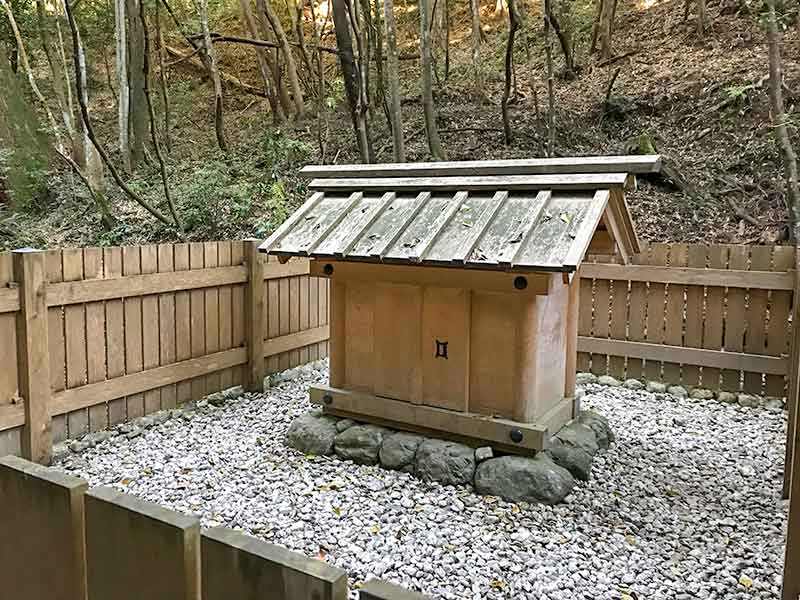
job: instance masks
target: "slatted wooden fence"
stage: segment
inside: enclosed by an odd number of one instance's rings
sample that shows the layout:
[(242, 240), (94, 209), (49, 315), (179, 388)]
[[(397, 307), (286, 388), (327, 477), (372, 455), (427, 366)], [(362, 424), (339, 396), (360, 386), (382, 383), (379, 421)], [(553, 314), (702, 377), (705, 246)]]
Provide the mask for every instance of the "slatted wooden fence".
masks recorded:
[(585, 263), (581, 270), (578, 370), (624, 378), (643, 378), (696, 387), (779, 396), (785, 396), (789, 367), (794, 251), (792, 247), (654, 244), (644, 248), (630, 266), (593, 262)]
[[(201, 532), (199, 520), (107, 487), (90, 488), (82, 479), (15, 457), (0, 458), (0, 497), (3, 501), (0, 525), (6, 543), (0, 544), (0, 594), (4, 598), (23, 600), (210, 600), (269, 598), (273, 600), (348, 600), (347, 572), (339, 568), (221, 526)], [(365, 583), (363, 598), (374, 600), (427, 600), (425, 596), (376, 580)]]
[[(295, 260), (283, 265), (256, 252), (258, 241), (217, 242), (2, 253), (0, 261), (0, 454), (22, 454), (40, 460), (50, 452), (50, 443), (97, 430), (239, 384), (257, 389), (266, 374), (327, 356), (327, 280), (310, 277), (306, 260)], [(250, 281), (263, 281), (262, 285), (250, 286)]]

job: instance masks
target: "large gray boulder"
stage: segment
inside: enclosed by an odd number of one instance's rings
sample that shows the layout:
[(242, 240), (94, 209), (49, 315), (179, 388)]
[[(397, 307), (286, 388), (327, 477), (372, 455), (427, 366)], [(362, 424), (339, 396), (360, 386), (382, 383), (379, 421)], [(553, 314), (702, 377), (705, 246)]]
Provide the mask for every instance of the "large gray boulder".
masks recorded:
[(290, 426), (286, 434), (285, 441), (288, 446), (307, 454), (327, 455), (332, 453), (334, 440), (337, 434), (336, 419), (320, 412), (314, 412), (303, 415), (295, 420)]
[(422, 442), (417, 450), (415, 470), (417, 477), (426, 481), (435, 481), (448, 485), (466, 484), (472, 481), (475, 470), (475, 462), (474, 451), (471, 447), (458, 443), (433, 439), (427, 439)]
[(590, 456), (594, 456), (598, 452), (599, 448), (597, 437), (592, 427), (577, 420), (573, 420), (558, 431), (554, 437), (560, 442), (567, 446), (583, 448)]
[(334, 441), (334, 451), (341, 458), (365, 465), (373, 465), (378, 463), (379, 452), (385, 436), (389, 433), (387, 429), (373, 425), (353, 425), (337, 435)]
[(562, 501), (574, 487), (575, 481), (570, 472), (558, 465), (547, 454), (541, 453), (534, 458), (518, 456), (505, 456), (485, 461), (479, 464), (475, 476), (475, 488), (481, 494), (499, 496), (507, 500), (517, 502), (521, 501), (554, 504)]
[(556, 439), (552, 439), (552, 445), (544, 452), (558, 465), (569, 471), (574, 478), (584, 481), (588, 481), (590, 477), (592, 462), (592, 456), (587, 452), (583, 448), (565, 445)]
[(413, 465), (417, 450), (424, 438), (418, 435), (404, 432), (397, 432), (385, 437), (379, 452), (380, 463), (386, 468), (393, 469), (401, 469)]
[(578, 423), (584, 424), (592, 429), (595, 434), (597, 443), (600, 449), (606, 450), (611, 443), (615, 441), (615, 436), (608, 420), (605, 416), (592, 410), (585, 410), (580, 412), (577, 418)]

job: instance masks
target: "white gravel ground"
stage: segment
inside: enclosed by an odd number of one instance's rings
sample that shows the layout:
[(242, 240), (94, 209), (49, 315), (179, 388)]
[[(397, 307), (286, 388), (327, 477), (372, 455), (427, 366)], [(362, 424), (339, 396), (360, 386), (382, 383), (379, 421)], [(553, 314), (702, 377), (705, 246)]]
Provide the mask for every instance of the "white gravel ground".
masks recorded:
[(439, 598), (592, 599), (652, 599), (779, 598), (788, 503), (779, 500), (786, 421), (784, 413), (776, 412), (594, 385), (588, 385), (584, 404), (608, 416), (618, 440), (608, 452), (595, 458), (591, 482), (581, 483), (561, 506), (516, 505), (456, 488), (424, 483), (408, 475), (323, 457), (308, 457), (283, 447), (282, 438), (293, 418), (310, 409), (306, 393), (309, 383), (325, 381), (326, 372), (305, 366), (296, 379), (281, 384), (263, 395), (247, 394), (221, 408), (202, 407), (189, 418), (172, 419), (132, 439), (119, 436), (61, 462), (62, 468), (87, 478), (91, 485), (111, 485), (140, 497), (200, 517), (204, 527), (226, 525), (311, 556), (325, 555), (328, 561), (349, 571), (351, 588), (372, 577), (380, 577)]

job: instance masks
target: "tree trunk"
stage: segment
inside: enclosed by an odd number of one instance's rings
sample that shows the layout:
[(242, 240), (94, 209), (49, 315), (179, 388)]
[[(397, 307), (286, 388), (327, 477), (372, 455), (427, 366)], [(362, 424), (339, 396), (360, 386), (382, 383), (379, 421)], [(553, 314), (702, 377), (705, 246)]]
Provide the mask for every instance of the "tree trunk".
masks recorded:
[(325, 164), (328, 135), (329, 128), (326, 107), (326, 90), (324, 64), (321, 47), (321, 36), (324, 24), (322, 21), (318, 23), (314, 5), (314, 0), (311, 0), (310, 6), (313, 28), (313, 38), (315, 47), (318, 82), (317, 105), (317, 138), (320, 156), (320, 163)]
[(697, 33), (698, 38), (702, 40), (705, 36), (706, 8), (706, 0), (697, 0), (697, 21), (696, 25)]
[(149, 61), (150, 47), (150, 43), (146, 19), (144, 9), (144, 3), (140, 1), (139, 8), (139, 16), (144, 36), (143, 52), (144, 60), (143, 68), (144, 90), (148, 112), (151, 138), (156, 156), (159, 164), (162, 182), (166, 201), (178, 231), (182, 231), (182, 224), (171, 195), (169, 186), (167, 173), (165, 164), (157, 134), (156, 121), (156, 117), (150, 92), (150, 66)]
[[(574, 77), (574, 58), (571, 34), (567, 27), (562, 27), (556, 15), (551, 12), (550, 17), (550, 21), (552, 28), (555, 33), (564, 56), (565, 64), (565, 75), (569, 78)], [(568, 18), (564, 20), (568, 23)]]
[(375, 39), (372, 20), (370, 0), (359, 0), (361, 18), (359, 19), (359, 12), (357, 7), (353, 7), (353, 17), (358, 26), (359, 40), (359, 53), (358, 57), (360, 74), (362, 74), (364, 95), (362, 101), (370, 112), (370, 116), (374, 119), (374, 109), (375, 105), (369, 101), (371, 96), (370, 65), (375, 47)]
[(295, 118), (298, 124), (304, 120), (305, 116), (305, 109), (303, 95), (297, 70), (296, 62), (294, 59), (290, 43), (277, 15), (271, 7), (267, 0), (263, 4), (264, 13), (278, 41), (281, 45), (283, 53), (285, 57), (288, 77), (292, 93), (292, 98), (295, 108)]
[(208, 21), (207, 0), (195, 0), (196, 6), (200, 20), (203, 36), (203, 42), (204, 50), (208, 60), (209, 69), (214, 89), (214, 113), (215, 129), (217, 141), (220, 148), (223, 152), (227, 152), (227, 146), (224, 133), (223, 116), (223, 91), (216, 60), (216, 56), (211, 39), (210, 31)]
[(333, 18), (339, 56), (344, 82), (346, 94), (356, 137), (362, 162), (367, 163), (371, 162), (370, 142), (365, 118), (361, 110), (360, 75), (355, 63), (350, 32), (349, 11), (345, 0), (332, 0)]
[(546, 147), (546, 156), (554, 156), (555, 136), (555, 108), (554, 85), (554, 70), (552, 54), (552, 47), (551, 24), (549, 16), (551, 13), (550, 0), (544, 0), (544, 20), (545, 46), (547, 70), (548, 108), (548, 135)]
[(433, 80), (431, 46), (430, 29), (428, 21), (429, 9), (429, 0), (420, 0), (419, 4), (420, 24), (420, 46), (422, 77), (422, 99), (425, 122), (425, 126), (428, 143), (431, 154), (435, 160), (446, 160), (446, 155), (441, 145), (438, 132), (433, 94)]
[(143, 54), (144, 34), (141, 23), (137, 16), (139, 12), (139, 3), (145, 0), (125, 0), (125, 7), (127, 14), (127, 34), (128, 82), (130, 91), (128, 127), (131, 161), (131, 168), (135, 169), (144, 160), (145, 146), (149, 137), (148, 126), (148, 116), (144, 91), (144, 85), (143, 66), (144, 58)]
[(296, 0), (294, 22), (293, 22), (303, 63), (309, 74), (314, 72), (305, 44), (305, 40), (303, 30), (303, 23), (304, 19), (303, 6), (304, 0)]
[(393, 140), (393, 157), (396, 162), (405, 162), (405, 155), (403, 125), (401, 106), (399, 80), (399, 65), (396, 32), (396, 25), (393, 0), (383, 0), (384, 14), (384, 24), (387, 47), (387, 62), (389, 97), (389, 110)]
[[(286, 86), (282, 85), (281, 72), (279, 65), (280, 52), (267, 50), (265, 53), (272, 77), (275, 90), (281, 105), (283, 117), (287, 119), (292, 110), (292, 102), (288, 92)], [(257, 23), (261, 32), (261, 39), (269, 41), (274, 41), (274, 35), (266, 19), (266, 0), (256, 0), (256, 5), (258, 17)]]
[(611, 42), (615, 9), (615, 0), (602, 0), (599, 24), (599, 37), (601, 57), (603, 59), (611, 58), (612, 53), (612, 47)]
[[(81, 120), (81, 125), (79, 129), (82, 133), (82, 146), (83, 150), (82, 155), (85, 162), (85, 167), (84, 172), (93, 190), (103, 190), (104, 184), (103, 176), (104, 174), (103, 164), (96, 150), (90, 140), (83, 120)], [(86, 62), (85, 51), (82, 41), (79, 36), (78, 41), (78, 50), (77, 54), (74, 58), (78, 72), (76, 75), (80, 83), (78, 90), (80, 103), (89, 106), (89, 93), (88, 74)]]
[(160, 4), (156, 1), (155, 6), (156, 32), (156, 42), (157, 46), (156, 50), (159, 66), (159, 78), (164, 114), (164, 140), (167, 151), (171, 153), (172, 149), (171, 136), (171, 109), (167, 83), (164, 56), (164, 46), (160, 18)]
[[(265, 91), (273, 117), (273, 121), (275, 125), (280, 125), (285, 121), (285, 117), (274, 87), (272, 83), (272, 78), (271, 69), (267, 57), (267, 50), (263, 48), (256, 48), (255, 51)], [(259, 33), (258, 28), (250, 6), (250, 0), (240, 0), (240, 4), (243, 17), (250, 33), (255, 38), (259, 38)]]
[[(99, 142), (92, 126), (88, 109), (87, 94), (83, 83), (84, 79), (81, 74), (82, 69), (81, 64), (83, 54), (79, 31), (69, 3), (65, 1), (65, 9), (72, 36), (73, 55), (75, 59), (76, 83), (81, 117), (86, 134), (103, 162), (107, 167), (114, 180), (124, 193), (159, 220), (168, 225), (172, 224), (162, 213), (129, 187), (122, 178), (110, 160), (107, 153)], [(85, 74), (85, 63), (82, 70)], [(0, 0), (1, 3), (7, 0)]]
[(509, 27), (505, 57), (505, 85), (501, 105), (505, 145), (511, 145), (512, 141), (511, 129), (508, 111), (508, 104), (511, 92), (511, 86), (513, 74), (513, 57), (515, 36), (520, 24), (520, 20), (516, 5), (515, 0), (508, 0)]
[(471, 36), (472, 58), (473, 73), (476, 99), (477, 97), (482, 103), (488, 101), (484, 87), (481, 59), (481, 36), (480, 7), (479, 0), (470, 0), (471, 19), (472, 25)]
[(125, 0), (114, 0), (115, 16), (115, 27), (116, 67), (118, 94), (118, 129), (119, 133), (118, 142), (123, 168), (127, 173), (131, 173), (131, 157), (129, 141), (129, 115), (130, 89), (128, 84), (127, 57), (126, 12)]
[(45, 54), (49, 69), (54, 92), (67, 136), (71, 139), (74, 134), (74, 127), (72, 115), (66, 96), (66, 89), (69, 84), (59, 63), (54, 56), (53, 42), (48, 31), (44, 0), (36, 0), (37, 16), (37, 24), (42, 48)]

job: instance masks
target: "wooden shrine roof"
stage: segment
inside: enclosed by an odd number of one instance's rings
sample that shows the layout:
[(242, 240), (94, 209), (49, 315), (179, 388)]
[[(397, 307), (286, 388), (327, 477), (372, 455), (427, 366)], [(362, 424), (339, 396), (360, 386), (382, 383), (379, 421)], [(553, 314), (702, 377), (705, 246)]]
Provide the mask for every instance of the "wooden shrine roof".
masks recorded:
[[(589, 165), (576, 158), (570, 173), (565, 159), (540, 159), (532, 161), (504, 161), (307, 167), (303, 173), (316, 178), (310, 182), (311, 197), (260, 247), (262, 251), (282, 257), (300, 256), (343, 260), (526, 271), (576, 271), (598, 228), (606, 227), (624, 258), (638, 251), (638, 243), (624, 198), (624, 190), (630, 181), (629, 171), (655, 172), (659, 157), (605, 157), (609, 162), (602, 171), (602, 156)], [(561, 172), (547, 173), (542, 163), (556, 163)], [(508, 163), (521, 170), (529, 174), (509, 174)]]

